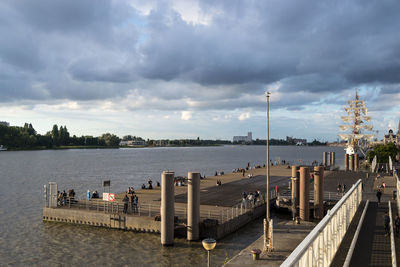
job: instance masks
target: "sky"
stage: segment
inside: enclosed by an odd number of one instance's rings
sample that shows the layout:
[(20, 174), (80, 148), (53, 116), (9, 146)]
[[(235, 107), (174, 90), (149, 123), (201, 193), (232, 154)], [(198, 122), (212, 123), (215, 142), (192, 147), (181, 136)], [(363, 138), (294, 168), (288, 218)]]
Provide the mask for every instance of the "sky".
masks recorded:
[(297, 137), (324, 141), (338, 140), (340, 118), (345, 115), (344, 106), (354, 97), (356, 88), (368, 107), (375, 133), (380, 140), (389, 129), (397, 130), (400, 112), (400, 1), (392, 0), (351, 1), (303, 0), (269, 0), (263, 1), (241, 0), (164, 0), (160, 1), (146, 0), (70, 0), (66, 1), (44, 0), (2, 0), (0, 5), (0, 119), (18, 127), (29, 121), (41, 135), (52, 129), (53, 124), (66, 125), (71, 134), (96, 136), (109, 132), (121, 137), (129, 134), (152, 139), (171, 138), (231, 139), (235, 135), (245, 135), (252, 130), (254, 138), (266, 139), (266, 91), (270, 91), (270, 137), (275, 138)]

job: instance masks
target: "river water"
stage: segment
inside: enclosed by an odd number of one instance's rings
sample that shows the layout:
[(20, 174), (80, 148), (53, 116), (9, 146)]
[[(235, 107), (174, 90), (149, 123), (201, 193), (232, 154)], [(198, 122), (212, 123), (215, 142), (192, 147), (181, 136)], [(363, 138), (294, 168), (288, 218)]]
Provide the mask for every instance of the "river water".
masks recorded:
[[(160, 236), (155, 234), (129, 232), (84, 226), (78, 226), (59, 223), (43, 223), (41, 214), (43, 202), (43, 185), (50, 181), (57, 182), (60, 188), (64, 189), (74, 188), (79, 198), (83, 197), (88, 189), (102, 191), (102, 180), (111, 180), (111, 192), (121, 192), (127, 190), (128, 185), (138, 187), (150, 177), (155, 181), (160, 181), (161, 171), (166, 170), (175, 171), (176, 175), (187, 175), (187, 171), (198, 171), (208, 176), (218, 171), (230, 172), (235, 168), (245, 167), (247, 163), (264, 165), (266, 157), (265, 146), (222, 146), (220, 147), (196, 147), (125, 149), (91, 149), (0, 152), (0, 265), (15, 265), (19, 266), (34, 265), (43, 266), (88, 265), (121, 266), (125, 265), (142, 266), (204, 266), (206, 262), (206, 253), (200, 242), (188, 242), (184, 239), (176, 238), (174, 247), (163, 248), (160, 244)], [(218, 241), (216, 248), (212, 253), (212, 263), (219, 267), (226, 258), (230, 258), (258, 238), (262, 230), (262, 220), (258, 220), (223, 239)], [(298, 164), (310, 164), (313, 160), (322, 161), (322, 151), (336, 151), (336, 165), (343, 166), (344, 148), (330, 147), (314, 147), (270, 146), (270, 159), (274, 161), (279, 159)]]

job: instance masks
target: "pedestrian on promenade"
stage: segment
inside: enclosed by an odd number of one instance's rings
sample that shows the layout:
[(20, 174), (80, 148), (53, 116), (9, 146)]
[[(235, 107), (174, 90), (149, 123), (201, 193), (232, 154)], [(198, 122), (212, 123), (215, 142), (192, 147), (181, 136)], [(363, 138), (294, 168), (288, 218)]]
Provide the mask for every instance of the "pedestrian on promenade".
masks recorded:
[(394, 221), (395, 227), (395, 232), (396, 236), (398, 236), (400, 228), (400, 218), (398, 212), (397, 214)]
[(128, 208), (129, 199), (127, 195), (127, 193), (123, 199), (124, 206), (123, 211), (126, 215)]
[(385, 211), (384, 219), (383, 217), (384, 222), (385, 234), (385, 236), (388, 236), (389, 234), (389, 230), (390, 218), (387, 211), (386, 213)]
[(341, 185), (342, 184), (338, 183), (337, 188), (337, 192), (340, 193), (341, 191)]
[(379, 189), (376, 194), (378, 202), (379, 205), (381, 199), (382, 193)]
[(91, 199), (91, 195), (90, 190), (87, 190), (87, 200), (90, 200)]
[(133, 201), (133, 212), (136, 213), (138, 212), (138, 199), (137, 195), (135, 195)]
[(346, 185), (344, 183), (342, 187), (342, 192), (345, 193), (346, 191)]

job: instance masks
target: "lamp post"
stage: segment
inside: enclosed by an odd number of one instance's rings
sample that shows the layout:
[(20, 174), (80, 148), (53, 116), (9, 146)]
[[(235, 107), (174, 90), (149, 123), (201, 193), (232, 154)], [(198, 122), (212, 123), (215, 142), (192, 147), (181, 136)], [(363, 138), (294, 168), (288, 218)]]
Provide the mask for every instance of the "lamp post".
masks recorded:
[(270, 174), (269, 161), (270, 163), (269, 156), (269, 102), (270, 92), (266, 92), (267, 102), (267, 138), (266, 143), (267, 147), (266, 156), (267, 157), (266, 161), (266, 214), (266, 218), (264, 224), (264, 250), (268, 251), (269, 242), (270, 244), (269, 235), (270, 214), (270, 208), (269, 183)]
[(216, 240), (211, 238), (207, 238), (202, 241), (202, 244), (205, 250), (206, 249), (208, 252), (208, 267), (212, 266), (211, 265), (210, 256), (210, 251), (214, 249), (216, 245)]

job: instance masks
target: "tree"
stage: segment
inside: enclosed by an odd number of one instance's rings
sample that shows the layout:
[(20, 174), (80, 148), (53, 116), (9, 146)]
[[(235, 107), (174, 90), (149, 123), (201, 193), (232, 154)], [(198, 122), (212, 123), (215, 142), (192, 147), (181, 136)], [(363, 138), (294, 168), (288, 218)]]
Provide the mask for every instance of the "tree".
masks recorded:
[(55, 123), (55, 125), (53, 125), (53, 128), (51, 134), (53, 141), (53, 145), (58, 146), (59, 144), (59, 132), (58, 127)]
[(105, 134), (103, 134), (99, 139), (104, 141), (105, 145), (108, 146), (118, 146), (120, 142), (120, 138), (113, 134), (107, 133)]
[(371, 163), (375, 155), (377, 156), (377, 162), (380, 163), (388, 163), (389, 161), (389, 156), (394, 160), (399, 150), (394, 143), (388, 143), (384, 145), (381, 144), (375, 145), (373, 150), (368, 151), (367, 157)]

